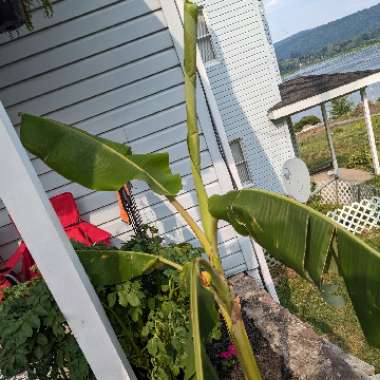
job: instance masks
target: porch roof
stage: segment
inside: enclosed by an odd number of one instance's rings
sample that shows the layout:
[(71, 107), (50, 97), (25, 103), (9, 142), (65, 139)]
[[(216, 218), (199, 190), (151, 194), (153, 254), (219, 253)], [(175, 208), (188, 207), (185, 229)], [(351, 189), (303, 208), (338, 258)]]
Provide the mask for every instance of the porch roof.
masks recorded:
[(280, 85), (280, 90), (282, 101), (270, 109), (268, 115), (271, 120), (276, 120), (302, 111), (329, 101), (336, 98), (352, 93), (380, 81), (380, 69), (375, 70), (371, 70), (332, 74), (314, 75), (298, 77), (284, 82)]

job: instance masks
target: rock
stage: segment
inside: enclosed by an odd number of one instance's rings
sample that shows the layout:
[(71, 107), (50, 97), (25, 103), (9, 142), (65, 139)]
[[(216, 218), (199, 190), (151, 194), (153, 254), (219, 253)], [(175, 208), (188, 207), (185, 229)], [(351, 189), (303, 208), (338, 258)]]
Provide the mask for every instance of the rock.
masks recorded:
[(243, 314), (247, 329), (256, 354), (258, 362), (265, 380), (333, 380), (337, 379), (348, 380), (376, 380), (374, 367), (352, 356), (345, 353), (338, 347), (315, 333), (312, 328), (275, 302), (270, 295), (258, 286), (255, 280), (243, 273), (229, 279), (236, 292), (241, 298)]

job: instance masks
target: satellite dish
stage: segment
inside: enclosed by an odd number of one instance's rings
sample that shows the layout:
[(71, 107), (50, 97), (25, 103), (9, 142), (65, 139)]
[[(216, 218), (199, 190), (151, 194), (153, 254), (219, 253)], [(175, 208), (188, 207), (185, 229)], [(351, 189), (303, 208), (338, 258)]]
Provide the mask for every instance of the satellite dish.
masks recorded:
[(305, 163), (301, 159), (297, 158), (293, 158), (285, 162), (282, 172), (282, 178), (284, 186), (289, 196), (302, 203), (306, 203), (311, 195), (311, 183), (309, 171)]

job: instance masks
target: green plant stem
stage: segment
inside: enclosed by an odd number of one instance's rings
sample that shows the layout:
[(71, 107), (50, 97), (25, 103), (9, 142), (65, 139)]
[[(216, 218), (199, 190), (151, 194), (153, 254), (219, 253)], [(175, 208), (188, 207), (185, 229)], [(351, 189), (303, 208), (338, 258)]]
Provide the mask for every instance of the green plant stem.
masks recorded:
[(161, 256), (158, 256), (160, 262), (169, 266), (170, 266), (180, 272), (183, 270), (183, 267), (179, 264), (176, 263)]
[(109, 307), (106, 303), (102, 303), (103, 307), (111, 314), (119, 325), (122, 331), (123, 337), (124, 337), (129, 340), (127, 341), (135, 348), (133, 349), (137, 350), (139, 349), (132, 339), (128, 336), (130, 336), (128, 328), (125, 325), (123, 321), (117, 314), (113, 309), (114, 308)]
[(175, 197), (172, 197), (168, 196), (167, 198), (177, 211), (183, 218), (192, 230), (200, 242), (205, 251), (208, 255), (212, 250), (212, 248), (205, 234), (192, 217), (178, 201)]
[[(196, 237), (197, 237), (209, 258), (213, 266), (218, 272), (223, 273), (222, 265), (219, 257), (218, 250), (216, 243), (216, 238), (214, 244), (210, 244), (210, 242), (207, 237), (204, 231), (200, 228), (196, 222), (192, 217), (184, 208), (178, 201), (175, 197), (167, 197), (170, 203), (174, 206), (177, 211), (183, 218), (194, 233)], [(216, 233), (216, 227), (215, 229), (215, 235)]]
[[(224, 320), (227, 328), (235, 346), (237, 352), (237, 356), (246, 380), (262, 380), (262, 378), (248, 337), (246, 331), (244, 323), (241, 317), (240, 306), (240, 301), (235, 302), (231, 317), (229, 314), (224, 308), (220, 308)], [(234, 310), (234, 306), (238, 308), (238, 311)]]
[(189, 154), (191, 159), (192, 171), (201, 215), (202, 223), (207, 239), (212, 247), (213, 253), (211, 257), (215, 257), (218, 253), (217, 249), (216, 226), (217, 221), (213, 218), (208, 209), (208, 196), (201, 176), (200, 140), (197, 122), (196, 95), (197, 70), (196, 65), (196, 57), (197, 49), (196, 45), (197, 37), (198, 13), (198, 6), (186, 0), (184, 7), (185, 29), (184, 27), (185, 51), (184, 71), (185, 79), (185, 91), (186, 99), (187, 121), (188, 135), (187, 139)]
[(211, 274), (211, 280), (208, 286), (204, 284), (202, 285), (213, 294), (215, 300), (219, 308), (220, 313), (224, 319), (226, 327), (230, 336), (236, 347), (238, 359), (244, 372), (246, 380), (261, 380), (261, 375), (254, 356), (249, 339), (247, 335), (242, 317), (240, 299), (234, 295), (233, 289), (229, 285), (224, 276), (216, 272), (206, 260), (198, 259), (199, 265)]

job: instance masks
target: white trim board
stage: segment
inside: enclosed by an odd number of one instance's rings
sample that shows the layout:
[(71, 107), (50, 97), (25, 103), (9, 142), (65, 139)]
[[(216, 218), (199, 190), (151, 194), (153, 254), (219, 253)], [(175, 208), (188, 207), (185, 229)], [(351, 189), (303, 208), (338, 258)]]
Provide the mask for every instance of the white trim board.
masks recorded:
[(269, 112), (268, 117), (272, 120), (277, 120), (284, 117), (292, 115), (297, 113), (311, 108), (327, 102), (339, 97), (350, 94), (375, 83), (380, 82), (380, 73), (376, 73), (350, 83), (317, 95), (305, 99), (294, 103)]
[(0, 182), (0, 195), (17, 228), (20, 232), (53, 296), (69, 325), (76, 339), (95, 375), (98, 380), (118, 379), (123, 380), (137, 380), (135, 375), (119, 343), (110, 323), (90, 281), (60, 223), (46, 195), (31, 163), (1, 102), (0, 104), (0, 176), (9, 180)]

